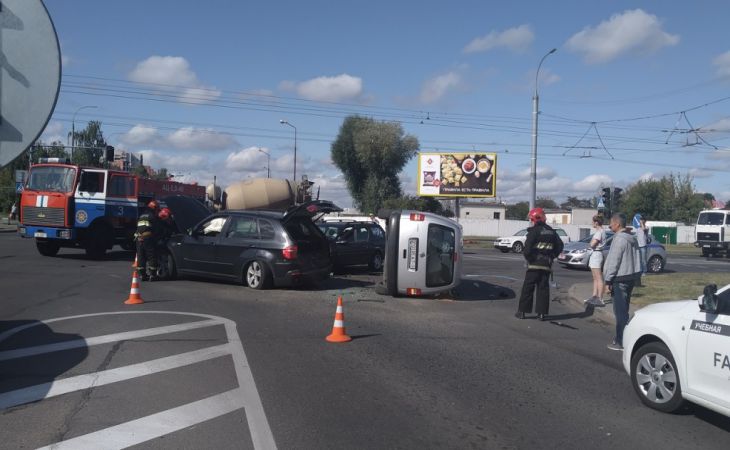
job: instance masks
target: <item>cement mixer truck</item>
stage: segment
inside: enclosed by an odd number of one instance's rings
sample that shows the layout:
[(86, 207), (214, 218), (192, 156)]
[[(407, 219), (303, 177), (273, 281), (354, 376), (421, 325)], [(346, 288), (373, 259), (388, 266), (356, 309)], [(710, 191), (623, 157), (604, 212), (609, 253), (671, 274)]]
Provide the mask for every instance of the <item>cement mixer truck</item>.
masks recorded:
[(311, 189), (312, 183), (305, 178), (298, 186), (289, 180), (266, 178), (255, 178), (241, 181), (229, 186), (223, 191), (220, 209), (236, 210), (247, 209), (258, 209), (279, 210), (283, 211), (294, 205), (313, 200)]

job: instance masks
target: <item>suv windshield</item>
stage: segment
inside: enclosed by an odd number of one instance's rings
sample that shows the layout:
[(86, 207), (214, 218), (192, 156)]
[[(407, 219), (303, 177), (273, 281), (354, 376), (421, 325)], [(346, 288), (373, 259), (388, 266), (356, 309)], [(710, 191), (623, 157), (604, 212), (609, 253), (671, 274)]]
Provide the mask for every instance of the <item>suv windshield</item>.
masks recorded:
[(700, 225), (723, 225), (725, 217), (725, 213), (719, 212), (709, 212), (705, 213), (700, 213), (697, 224)]
[(74, 186), (74, 182), (76, 175), (76, 169), (71, 167), (57, 166), (40, 166), (31, 168), (27, 189), (38, 191), (48, 191), (65, 193), (73, 191)]

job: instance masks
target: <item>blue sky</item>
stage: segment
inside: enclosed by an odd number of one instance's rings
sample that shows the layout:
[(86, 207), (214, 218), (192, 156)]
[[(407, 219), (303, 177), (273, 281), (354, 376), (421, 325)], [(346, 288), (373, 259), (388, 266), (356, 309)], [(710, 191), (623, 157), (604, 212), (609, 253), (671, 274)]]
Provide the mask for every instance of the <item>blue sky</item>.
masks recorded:
[[(101, 120), (107, 140), (119, 149), (145, 154), (145, 162), (207, 185), (215, 175), (223, 186), (244, 178), (266, 176), (267, 157), (258, 148), (271, 154), (272, 176), (291, 177), (293, 169), (293, 129), (278, 122), (284, 118), (297, 127), (297, 172), (318, 182), (322, 196), (348, 207), (351, 203), (341, 174), (329, 161), (329, 150), (344, 117), (352, 112), (402, 123), (406, 132), (419, 138), (422, 151), (494, 152), (498, 154), (497, 200), (511, 202), (529, 199), (532, 103), (536, 69), (541, 58), (553, 47), (558, 50), (544, 60), (539, 77), (540, 111), (537, 195), (561, 202), (568, 196), (594, 197), (603, 185), (624, 187), (638, 180), (674, 173), (691, 174), (699, 191), (712, 193), (720, 200), (730, 200), (730, 44), (726, 23), (730, 13), (730, 2), (698, 1), (689, 6), (675, 2), (594, 2), (392, 1), (346, 2), (134, 1), (114, 2), (45, 0), (62, 48), (63, 76), (59, 100), (42, 140), (65, 139), (75, 113), (77, 129), (89, 120)], [(416, 193), (416, 158), (401, 173), (405, 192)]]

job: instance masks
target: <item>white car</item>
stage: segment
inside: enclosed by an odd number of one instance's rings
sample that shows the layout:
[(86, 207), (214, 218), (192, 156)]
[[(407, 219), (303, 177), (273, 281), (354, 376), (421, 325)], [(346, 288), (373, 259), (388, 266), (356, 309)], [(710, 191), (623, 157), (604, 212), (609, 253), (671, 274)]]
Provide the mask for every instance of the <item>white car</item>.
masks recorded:
[(623, 364), (632, 381), (634, 389), (644, 404), (659, 411), (670, 412), (678, 410), (686, 400), (703, 406), (726, 416), (730, 417), (730, 285), (725, 286), (715, 293), (715, 285), (705, 287), (705, 294), (694, 300), (667, 302), (650, 305), (637, 311), (625, 329), (623, 340), (624, 347)]
[[(493, 244), (495, 248), (505, 253), (511, 250), (516, 253), (520, 253), (523, 251), (527, 233), (527, 229), (521, 229), (512, 236), (497, 238)], [(570, 239), (565, 231), (559, 228), (554, 228), (555, 231), (564, 243), (570, 242)]]

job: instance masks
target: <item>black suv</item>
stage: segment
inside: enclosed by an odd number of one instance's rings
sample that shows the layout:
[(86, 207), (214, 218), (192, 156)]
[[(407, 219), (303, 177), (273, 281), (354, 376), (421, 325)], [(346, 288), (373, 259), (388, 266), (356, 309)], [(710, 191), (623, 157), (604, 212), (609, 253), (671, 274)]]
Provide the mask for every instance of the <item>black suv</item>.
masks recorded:
[(211, 215), (189, 230), (187, 234), (173, 236), (168, 243), (170, 277), (183, 274), (239, 280), (254, 289), (263, 289), (273, 286), (288, 286), (304, 280), (318, 280), (326, 278), (332, 270), (329, 242), (313, 222), (314, 216), (342, 210), (329, 201), (313, 201), (289, 209), (285, 212), (263, 211), (224, 211)]
[(335, 271), (340, 272), (347, 266), (366, 265), (373, 271), (382, 271), (385, 249), (385, 232), (377, 223), (371, 222), (320, 222), (318, 225), (320, 229), (334, 244), (332, 253), (333, 267)]

